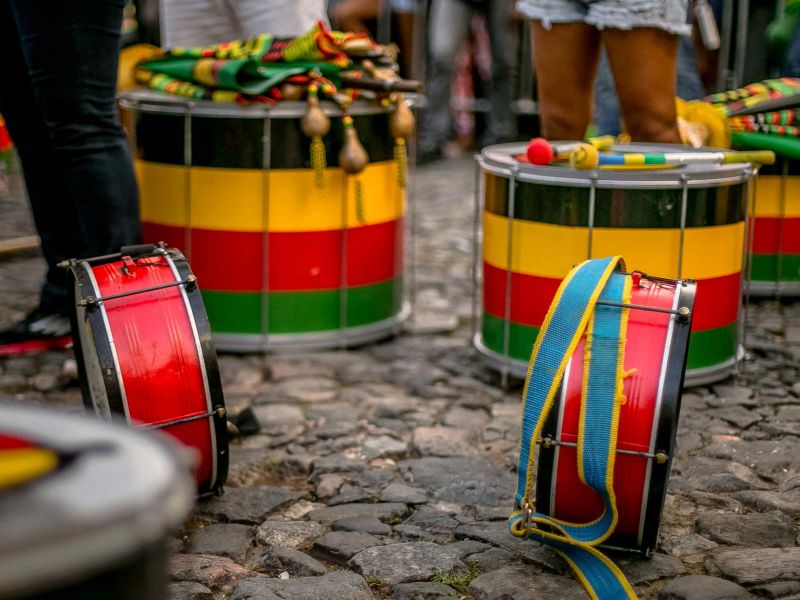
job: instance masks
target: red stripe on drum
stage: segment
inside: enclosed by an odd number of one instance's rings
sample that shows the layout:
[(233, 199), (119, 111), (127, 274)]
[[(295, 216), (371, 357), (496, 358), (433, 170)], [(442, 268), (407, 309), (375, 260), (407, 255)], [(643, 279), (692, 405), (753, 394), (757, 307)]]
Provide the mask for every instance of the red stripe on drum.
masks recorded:
[(726, 276), (697, 280), (697, 288), (694, 306), (694, 314), (692, 318), (692, 331), (704, 331), (714, 329), (735, 323), (737, 320), (741, 303), (741, 273), (735, 273)]
[[(556, 293), (561, 281), (560, 279), (535, 276), (519, 273), (511, 272), (511, 291), (510, 320), (515, 323), (541, 327), (552, 300)], [(498, 268), (484, 261), (483, 297), (485, 311), (501, 319), (505, 318), (506, 302), (507, 271)]]
[(754, 221), (754, 236), (752, 252), (756, 254), (800, 254), (800, 218), (756, 217)]
[[(338, 230), (306, 232), (241, 232), (193, 229), (187, 235), (183, 228), (145, 222), (142, 226), (144, 238), (149, 241), (162, 240), (183, 250), (189, 259), (201, 289), (222, 291), (255, 292), (266, 289), (270, 291), (307, 291), (342, 288), (342, 232)], [(403, 271), (403, 218), (382, 223), (346, 229), (347, 274), (346, 287), (368, 285), (394, 278)], [(262, 267), (265, 254), (269, 256), (269, 267), (266, 273)]]
[[(692, 327), (692, 331), (704, 331), (728, 325), (736, 321), (738, 316), (740, 303), (740, 272), (724, 276), (698, 280)], [(561, 280), (511, 272), (511, 283), (510, 321), (517, 324), (540, 327)], [(484, 310), (494, 316), (504, 320), (506, 306), (506, 271), (484, 262), (484, 287), (483, 292)]]

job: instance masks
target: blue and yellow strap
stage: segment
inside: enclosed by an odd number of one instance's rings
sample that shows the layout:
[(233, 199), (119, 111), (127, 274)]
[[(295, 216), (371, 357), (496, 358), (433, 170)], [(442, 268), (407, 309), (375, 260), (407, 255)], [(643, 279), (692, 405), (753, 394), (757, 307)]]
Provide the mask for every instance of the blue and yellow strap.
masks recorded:
[[(619, 569), (594, 547), (608, 538), (616, 527), (617, 517), (613, 480), (619, 412), (623, 400), (624, 354), (628, 309), (610, 305), (630, 304), (631, 279), (619, 271), (625, 267), (619, 256), (586, 261), (573, 269), (563, 281), (550, 307), (533, 349), (523, 394), (522, 428), (515, 509), (509, 519), (509, 527), (515, 536), (532, 538), (550, 546), (566, 559), (593, 599), (599, 600), (636, 599), (635, 593)], [(596, 491), (604, 501), (603, 514), (591, 523), (571, 523), (535, 512), (533, 498), (534, 450), (562, 380), (566, 366), (585, 331), (587, 333), (578, 438), (578, 473), (582, 482)]]

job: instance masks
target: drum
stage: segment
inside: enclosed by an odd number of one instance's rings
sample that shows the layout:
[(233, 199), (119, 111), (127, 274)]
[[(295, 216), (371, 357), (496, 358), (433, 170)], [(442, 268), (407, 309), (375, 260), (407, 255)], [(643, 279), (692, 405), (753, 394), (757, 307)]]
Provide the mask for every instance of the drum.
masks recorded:
[(800, 296), (800, 196), (795, 187), (800, 181), (800, 162), (794, 158), (778, 155), (775, 165), (760, 167), (757, 184), (754, 188), (754, 198), (752, 214), (752, 235), (748, 284), (748, 293), (758, 296), (778, 295), (783, 296)]
[(341, 112), (331, 103), (322, 103), (332, 117), (330, 133), (323, 137), (327, 166), (320, 186), (310, 165), (310, 141), (300, 129), (306, 103), (286, 101), (275, 105), (245, 106), (190, 101), (139, 89), (123, 94), (120, 104), (134, 148), (141, 199), (141, 212), (144, 236), (147, 241), (163, 240), (184, 249), (203, 288), (203, 296), (218, 349), (233, 351), (256, 351), (280, 348), (323, 348), (366, 343), (398, 332), (411, 309), (404, 299), (403, 259), (405, 199), (389, 125), (389, 108), (357, 100), (350, 109), (355, 129), (371, 160), (362, 173), (348, 177), (337, 165), (343, 138)]
[[(678, 279), (693, 278), (697, 283), (697, 294), (687, 366), (686, 384), (695, 385), (723, 379), (733, 372), (743, 353), (738, 341), (747, 200), (754, 169), (748, 164), (695, 164), (666, 169), (581, 171), (559, 166), (535, 166), (515, 159), (526, 151), (523, 144), (506, 144), (486, 147), (478, 157), (480, 179), (476, 197), (476, 219), (480, 214), (483, 199), (482, 308), (474, 337), (475, 346), (488, 363), (506, 373), (524, 378), (531, 349), (557, 287), (572, 266), (592, 257), (620, 254), (646, 273)], [(624, 146), (627, 151), (662, 152), (672, 147), (664, 145), (636, 144)]]
[(120, 254), (70, 262), (70, 269), (74, 279), (73, 335), (84, 400), (86, 407), (106, 419), (122, 414), (128, 422), (145, 429), (161, 429), (199, 454), (196, 477), (200, 493), (220, 491), (227, 477), (228, 463), (227, 421), (218, 365), (209, 327), (196, 279), (183, 255), (177, 250), (154, 245), (123, 247)]
[[(624, 380), (623, 393), (626, 399), (620, 409), (614, 471), (614, 487), (618, 517), (616, 528), (604, 545), (649, 554), (655, 547), (675, 443), (690, 333), (690, 315), (694, 313), (696, 286), (692, 281), (674, 281), (643, 277), (633, 272), (632, 289), (624, 356), (624, 368), (628, 375)], [(561, 387), (543, 428), (538, 461), (536, 485), (536, 509), (544, 514), (574, 523), (590, 523), (601, 515), (604, 507), (601, 497), (579, 479), (577, 467), (577, 445), (584, 371), (584, 336), (574, 352), (566, 368)]]
[(0, 405), (0, 586), (0, 598), (5, 600), (78, 598), (90, 600), (116, 599), (166, 599), (169, 530), (180, 527), (193, 505), (194, 487), (185, 461), (167, 439), (77, 415)]

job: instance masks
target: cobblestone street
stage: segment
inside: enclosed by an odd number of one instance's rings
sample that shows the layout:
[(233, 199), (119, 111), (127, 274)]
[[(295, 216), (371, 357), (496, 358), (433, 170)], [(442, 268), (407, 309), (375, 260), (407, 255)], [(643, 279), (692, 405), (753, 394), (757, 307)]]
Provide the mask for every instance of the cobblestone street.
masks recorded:
[[(201, 501), (183, 531), (175, 532), (171, 590), (174, 599), (297, 600), (427, 599), (462, 598), (479, 600), (578, 599), (588, 597), (563, 560), (536, 543), (512, 538), (506, 524), (515, 491), (521, 381), (502, 389), (498, 375), (479, 360), (470, 342), (473, 283), (474, 162), (463, 156), (418, 169), (414, 181), (416, 192), (415, 235), (407, 269), (415, 271), (415, 314), (403, 336), (349, 351), (262, 355), (219, 355), (228, 412), (233, 418), (246, 409), (255, 417), (232, 442), (229, 481), (224, 495)], [(656, 553), (649, 560), (612, 553), (642, 599), (677, 600), (768, 598), (800, 600), (800, 301), (752, 301), (747, 310), (747, 358), (738, 376), (714, 385), (684, 390), (676, 454)], [(0, 401), (83, 410), (74, 362), (70, 353), (50, 353), (0, 361)], [(33, 307), (45, 262), (33, 254), (0, 258), (0, 326), (9, 325)], [(18, 172), (12, 173), (10, 192), (0, 199), (0, 240), (31, 234), (33, 229)]]

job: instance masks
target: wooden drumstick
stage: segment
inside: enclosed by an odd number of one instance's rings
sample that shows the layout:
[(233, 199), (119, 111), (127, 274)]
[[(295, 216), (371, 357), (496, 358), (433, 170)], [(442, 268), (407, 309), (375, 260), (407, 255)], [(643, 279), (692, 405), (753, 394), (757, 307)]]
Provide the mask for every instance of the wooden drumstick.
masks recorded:
[(570, 153), (570, 163), (573, 168), (580, 169), (592, 169), (605, 166), (653, 166), (676, 165), (691, 163), (710, 163), (715, 164), (748, 162), (771, 166), (775, 160), (775, 153), (767, 150), (761, 151), (731, 151), (709, 152), (678, 152), (656, 153), (631, 153), (613, 154), (600, 152), (593, 146), (589, 144), (582, 144)]

